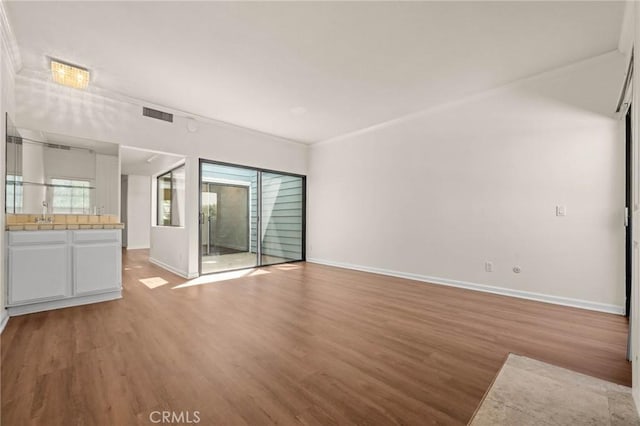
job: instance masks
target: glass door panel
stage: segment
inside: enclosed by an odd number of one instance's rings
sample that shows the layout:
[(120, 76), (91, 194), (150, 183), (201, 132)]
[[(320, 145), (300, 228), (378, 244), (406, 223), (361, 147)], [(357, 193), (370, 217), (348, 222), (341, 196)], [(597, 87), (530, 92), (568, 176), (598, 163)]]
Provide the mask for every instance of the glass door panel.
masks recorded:
[(303, 259), (303, 245), (304, 181), (302, 177), (266, 172), (261, 172), (261, 265), (266, 265), (294, 261)]
[(200, 269), (202, 274), (253, 267), (258, 265), (257, 223), (258, 219), (258, 195), (257, 190), (258, 172), (251, 169), (202, 162), (201, 167), (201, 195), (200, 240), (201, 260)]
[(201, 236), (200, 240), (202, 245), (201, 249), (201, 253), (206, 256), (211, 255), (214, 250), (214, 230), (217, 223), (217, 192), (211, 192), (208, 182), (201, 184), (202, 189), (201, 196)]

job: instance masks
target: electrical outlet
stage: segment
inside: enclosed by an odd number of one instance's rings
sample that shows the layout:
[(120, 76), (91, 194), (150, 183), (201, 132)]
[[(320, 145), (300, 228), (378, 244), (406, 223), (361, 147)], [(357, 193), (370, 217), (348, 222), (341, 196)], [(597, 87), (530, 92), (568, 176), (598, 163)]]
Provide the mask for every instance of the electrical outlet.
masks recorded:
[(492, 272), (493, 270), (493, 263), (489, 261), (485, 261), (485, 271), (488, 272)]
[(567, 212), (566, 206), (562, 205), (557, 205), (556, 208), (556, 216), (558, 217), (562, 217), (566, 216)]

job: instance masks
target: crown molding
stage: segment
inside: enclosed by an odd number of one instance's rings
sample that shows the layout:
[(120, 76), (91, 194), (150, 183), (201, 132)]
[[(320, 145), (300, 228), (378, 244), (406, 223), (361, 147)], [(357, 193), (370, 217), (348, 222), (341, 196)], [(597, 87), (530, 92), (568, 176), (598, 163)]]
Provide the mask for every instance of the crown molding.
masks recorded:
[(18, 45), (7, 15), (4, 1), (0, 0), (0, 37), (2, 40), (2, 47), (7, 53), (7, 57), (9, 60), (11, 65), (10, 69), (16, 74), (22, 67), (22, 61)]

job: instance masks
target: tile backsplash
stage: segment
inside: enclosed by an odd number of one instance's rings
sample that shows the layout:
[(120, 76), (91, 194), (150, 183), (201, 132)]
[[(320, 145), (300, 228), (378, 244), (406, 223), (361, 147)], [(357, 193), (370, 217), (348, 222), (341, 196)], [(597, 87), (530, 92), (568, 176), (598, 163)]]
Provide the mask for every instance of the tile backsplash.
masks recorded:
[[(54, 215), (47, 215), (46, 218), (53, 217), (52, 224), (64, 225), (65, 224), (114, 224), (118, 223), (118, 217), (115, 215), (75, 215), (71, 214), (63, 215), (58, 214)], [(27, 214), (6, 214), (6, 225), (29, 224), (36, 223), (38, 219), (42, 217), (41, 215)]]

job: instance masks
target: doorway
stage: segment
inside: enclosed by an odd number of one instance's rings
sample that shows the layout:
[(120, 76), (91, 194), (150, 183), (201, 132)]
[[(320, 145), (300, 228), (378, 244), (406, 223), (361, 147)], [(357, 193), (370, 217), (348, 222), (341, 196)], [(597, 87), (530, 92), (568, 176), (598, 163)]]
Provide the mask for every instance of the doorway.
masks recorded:
[(247, 169), (201, 163), (200, 202), (200, 273), (205, 274), (258, 266), (256, 237), (257, 227), (257, 172)]

